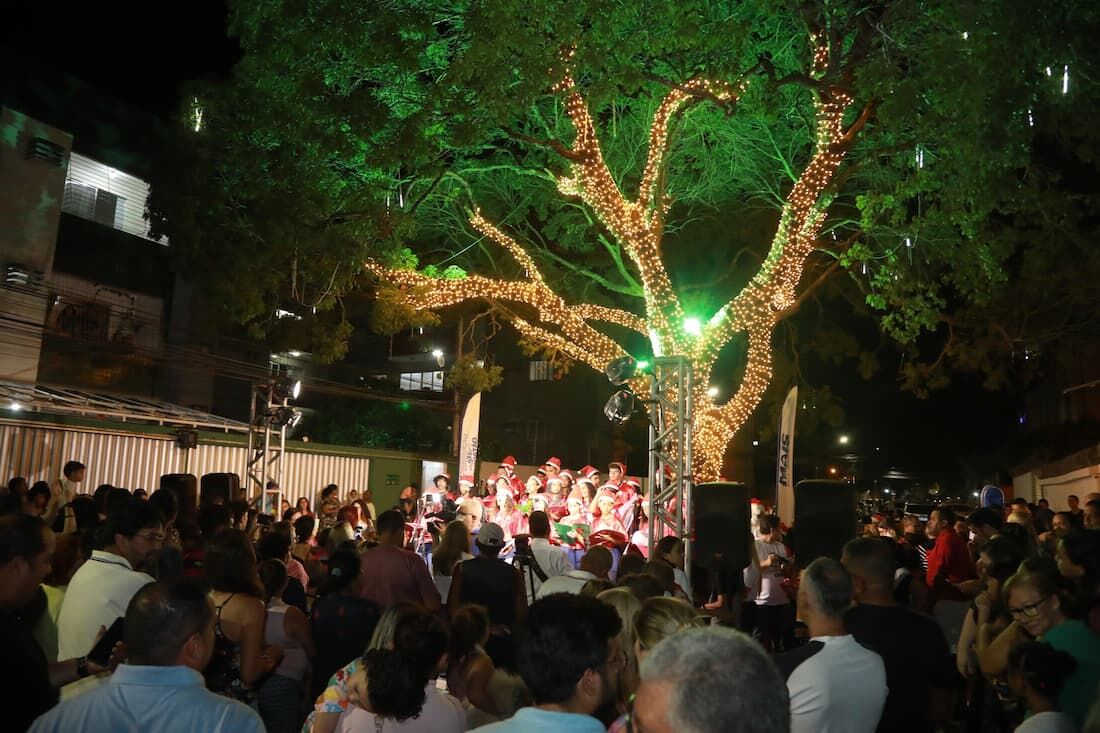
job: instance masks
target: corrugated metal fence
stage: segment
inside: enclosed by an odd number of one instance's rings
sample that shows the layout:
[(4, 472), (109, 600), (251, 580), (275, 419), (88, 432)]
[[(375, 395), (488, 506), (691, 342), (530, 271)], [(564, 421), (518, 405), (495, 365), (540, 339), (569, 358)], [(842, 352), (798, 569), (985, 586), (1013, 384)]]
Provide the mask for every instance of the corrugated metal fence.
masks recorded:
[[(0, 476), (5, 482), (12, 476), (24, 476), (31, 483), (41, 480), (52, 481), (58, 477), (65, 462), (76, 459), (88, 466), (82, 490), (89, 493), (102, 484), (130, 488), (157, 489), (161, 475), (172, 473), (190, 473), (199, 477), (207, 473), (228, 472), (242, 474), (248, 449), (243, 446), (216, 444), (201, 444), (193, 450), (179, 450), (173, 437), (7, 423), (0, 425)], [(343, 493), (353, 487), (361, 491), (368, 486), (369, 458), (288, 451), (283, 460), (281, 481), (286, 497), (292, 502), (299, 496), (309, 497), (312, 504), (322, 487), (330, 483), (338, 483)]]

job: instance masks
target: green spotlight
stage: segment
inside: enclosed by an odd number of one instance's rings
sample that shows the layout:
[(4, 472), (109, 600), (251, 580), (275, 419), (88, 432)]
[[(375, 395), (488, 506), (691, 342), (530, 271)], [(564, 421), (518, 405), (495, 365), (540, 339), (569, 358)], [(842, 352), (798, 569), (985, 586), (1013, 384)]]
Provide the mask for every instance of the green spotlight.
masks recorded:
[(701, 336), (702, 326), (700, 319), (693, 317), (686, 317), (683, 322), (683, 329), (686, 334), (695, 337)]

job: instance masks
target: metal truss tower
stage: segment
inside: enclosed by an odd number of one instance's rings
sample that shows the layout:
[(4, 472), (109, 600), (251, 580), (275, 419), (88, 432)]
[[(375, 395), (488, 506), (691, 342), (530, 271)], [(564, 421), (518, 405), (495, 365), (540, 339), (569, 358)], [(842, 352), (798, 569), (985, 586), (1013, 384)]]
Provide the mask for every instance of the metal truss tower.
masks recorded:
[(690, 580), (693, 531), (691, 429), (693, 412), (692, 395), (692, 369), (690, 361), (683, 357), (657, 357), (654, 362), (650, 384), (650, 398), (647, 402), (650, 419), (649, 442), (649, 489), (647, 503), (649, 522), (649, 553), (652, 558), (656, 543), (664, 536), (672, 535), (685, 539), (685, 570)]

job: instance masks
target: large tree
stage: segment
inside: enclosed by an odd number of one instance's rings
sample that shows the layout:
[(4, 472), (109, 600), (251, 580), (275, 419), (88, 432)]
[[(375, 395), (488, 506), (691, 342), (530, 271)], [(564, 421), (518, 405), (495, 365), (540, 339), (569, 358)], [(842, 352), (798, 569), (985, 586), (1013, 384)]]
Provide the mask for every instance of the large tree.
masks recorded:
[[(343, 295), (362, 287), (361, 262), (377, 277), (380, 321), (392, 325), (423, 311), (481, 298), (512, 319), (526, 340), (600, 369), (619, 354), (683, 354), (697, 370), (696, 474), (717, 474), (725, 446), (758, 405), (772, 375), (773, 332), (830, 283), (882, 313), (884, 331), (917, 350), (928, 333), (940, 340), (941, 356), (907, 362), (902, 372), (912, 387), (934, 386), (951, 360), (1003, 374), (997, 356), (1040, 349), (1051, 321), (1031, 315), (1043, 306), (1063, 320), (1059, 332), (1086, 332), (1093, 322), (1076, 314), (1092, 295), (1079, 287), (1052, 305), (1034, 291), (1007, 296), (1006, 281), (1064, 252), (1076, 252), (1077, 267), (1096, 269), (1083, 233), (1096, 205), (1074, 187), (1095, 167), (1094, 135), (1077, 114), (1093, 102), (1094, 50), (1085, 33), (1098, 12), (1088, 3), (1067, 2), (1037, 18), (1026, 3), (694, 2), (387, 2), (238, 0), (232, 19), (246, 52), (233, 84), (196, 90), (205, 126), (180, 169), (153, 189), (169, 233), (191, 265), (202, 261), (238, 320), (278, 330), (275, 310), (289, 301), (305, 312), (314, 338), (336, 357), (347, 326), (338, 309)], [(717, 403), (706, 394), (712, 379), (737, 385)], [(1065, 159), (1084, 169), (1067, 181)]]

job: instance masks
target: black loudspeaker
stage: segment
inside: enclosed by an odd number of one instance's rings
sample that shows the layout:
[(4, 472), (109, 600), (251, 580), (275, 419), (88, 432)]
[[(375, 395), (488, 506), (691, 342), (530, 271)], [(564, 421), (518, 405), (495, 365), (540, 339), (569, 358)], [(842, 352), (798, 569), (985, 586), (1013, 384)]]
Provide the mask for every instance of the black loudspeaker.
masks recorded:
[(194, 449), (197, 447), (198, 439), (198, 435), (197, 431), (189, 430), (179, 430), (176, 435), (176, 441), (178, 449)]
[(202, 476), (200, 486), (200, 504), (204, 506), (212, 504), (228, 504), (235, 499), (239, 491), (240, 485), (239, 475), (234, 473), (210, 473)]
[(796, 559), (800, 567), (804, 567), (817, 558), (825, 556), (839, 560), (845, 543), (860, 535), (857, 511), (857, 491), (854, 485), (846, 482), (822, 480), (803, 480), (794, 487), (795, 518), (791, 539)]
[(693, 563), (706, 567), (715, 567), (714, 556), (721, 555), (725, 565), (739, 572), (750, 563), (749, 551), (754, 551), (750, 527), (750, 492), (744, 484), (729, 482), (716, 482), (696, 485), (693, 490), (694, 528)]
[(194, 514), (197, 510), (198, 504), (198, 480), (193, 474), (169, 474), (160, 476), (159, 489), (172, 491), (177, 497), (180, 515)]

